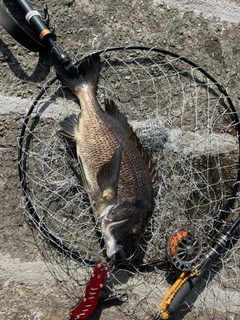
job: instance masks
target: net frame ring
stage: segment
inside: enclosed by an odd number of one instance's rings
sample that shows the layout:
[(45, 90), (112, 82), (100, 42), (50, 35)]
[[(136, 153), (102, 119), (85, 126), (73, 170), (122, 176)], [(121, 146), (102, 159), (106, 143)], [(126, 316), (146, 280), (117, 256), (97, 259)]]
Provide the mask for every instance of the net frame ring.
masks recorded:
[(205, 257), (206, 257), (208, 245), (207, 240), (204, 234), (193, 227), (189, 226), (183, 226), (174, 231), (168, 238), (166, 244), (166, 253), (169, 261), (178, 269), (182, 271), (192, 271), (199, 266)]

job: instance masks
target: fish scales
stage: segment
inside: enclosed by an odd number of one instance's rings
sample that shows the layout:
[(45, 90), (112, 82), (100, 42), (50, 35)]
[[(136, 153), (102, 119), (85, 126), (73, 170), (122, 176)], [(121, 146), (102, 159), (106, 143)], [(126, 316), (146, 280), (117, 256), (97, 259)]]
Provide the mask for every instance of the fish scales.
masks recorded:
[[(88, 178), (93, 188), (94, 192), (96, 191), (97, 196), (101, 194), (96, 178), (97, 173), (104, 163), (106, 163), (112, 157), (113, 151), (118, 147), (120, 139), (122, 141), (123, 147), (119, 183), (118, 195), (127, 199), (144, 198), (148, 199), (151, 191), (151, 184), (145, 164), (143, 162), (140, 154), (135, 154), (138, 152), (119, 122), (107, 114), (102, 113), (101, 118), (97, 117), (86, 119), (83, 111), (82, 119), (85, 121), (80, 122), (79, 134), (78, 132), (77, 138), (79, 142), (78, 146), (82, 161), (87, 173)], [(90, 143), (86, 143), (87, 140)]]
[(127, 256), (133, 253), (136, 243), (144, 228), (144, 221), (151, 216), (153, 209), (153, 194), (152, 179), (148, 171), (147, 166), (140, 152), (126, 129), (126, 119), (117, 109), (112, 100), (106, 106), (107, 112), (102, 109), (96, 96), (97, 83), (100, 65), (99, 56), (91, 56), (86, 62), (79, 66), (78, 70), (71, 70), (67, 73), (64, 69), (57, 69), (58, 78), (78, 97), (81, 108), (81, 113), (78, 120), (71, 116), (61, 123), (62, 133), (74, 139), (77, 153), (82, 167), (82, 173), (85, 177), (87, 191), (91, 201), (93, 210), (100, 224), (106, 246), (106, 253), (109, 258), (120, 252), (125, 252)]

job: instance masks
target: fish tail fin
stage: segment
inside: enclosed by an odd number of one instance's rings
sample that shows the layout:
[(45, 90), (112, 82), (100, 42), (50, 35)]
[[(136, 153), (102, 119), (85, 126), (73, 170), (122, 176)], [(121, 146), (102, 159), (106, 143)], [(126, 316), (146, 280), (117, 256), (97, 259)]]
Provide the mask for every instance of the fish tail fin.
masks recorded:
[(96, 90), (97, 86), (98, 78), (100, 70), (100, 59), (99, 54), (94, 54), (89, 57), (82, 63), (78, 66), (78, 71), (81, 76), (81, 83), (84, 84), (92, 85), (95, 90)]
[(81, 63), (78, 67), (74, 67), (67, 71), (62, 67), (57, 67), (56, 72), (58, 79), (76, 95), (81, 91), (84, 85), (86, 85), (93, 90), (96, 91), (97, 87), (98, 77), (100, 69), (100, 58), (98, 54), (93, 54)]

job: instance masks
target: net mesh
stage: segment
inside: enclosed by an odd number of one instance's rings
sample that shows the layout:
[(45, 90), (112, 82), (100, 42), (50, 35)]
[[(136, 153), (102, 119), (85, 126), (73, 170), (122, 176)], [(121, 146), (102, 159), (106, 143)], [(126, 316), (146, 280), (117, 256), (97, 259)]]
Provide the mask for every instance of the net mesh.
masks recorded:
[[(117, 295), (121, 301), (121, 294), (128, 295), (128, 302), (117, 304), (120, 316), (131, 319), (152, 319), (159, 316), (157, 306), (171, 285), (181, 273), (166, 260), (166, 241), (175, 230), (183, 226), (189, 226), (204, 236), (200, 240), (203, 246), (211, 245), (212, 241), (214, 223), (225, 206), (231, 194), (237, 176), (239, 155), (238, 135), (234, 121), (234, 115), (229, 106), (228, 101), (212, 81), (197, 68), (179, 58), (153, 51), (127, 50), (101, 53), (101, 69), (97, 93), (99, 101), (103, 106), (105, 97), (113, 99), (119, 108), (127, 117), (139, 137), (142, 144), (151, 155), (158, 172), (155, 188), (155, 210), (139, 246), (144, 254), (142, 262), (145, 266), (141, 268), (135, 267), (121, 269), (112, 262), (107, 261), (96, 219), (92, 213), (88, 197), (77, 176), (79, 172), (74, 146), (59, 135), (59, 124), (67, 115), (80, 113), (80, 108), (75, 98), (63, 87), (57, 81), (48, 88), (30, 116), (23, 139), (21, 169), (24, 180), (24, 191), (31, 203), (31, 208), (25, 211), (28, 221), (32, 222), (44, 240), (37, 239), (41, 251), (50, 270), (70, 297), (77, 303), (84, 293), (89, 279), (89, 273), (94, 262), (110, 263), (111, 269), (99, 299)], [(178, 319), (180, 314), (205, 319), (236, 319), (240, 311), (240, 262), (239, 258), (240, 244), (237, 230), (223, 253), (179, 308)], [(218, 236), (226, 231), (239, 214), (239, 194), (235, 194), (235, 203), (227, 222), (218, 232)], [(33, 207), (38, 218), (32, 212)]]

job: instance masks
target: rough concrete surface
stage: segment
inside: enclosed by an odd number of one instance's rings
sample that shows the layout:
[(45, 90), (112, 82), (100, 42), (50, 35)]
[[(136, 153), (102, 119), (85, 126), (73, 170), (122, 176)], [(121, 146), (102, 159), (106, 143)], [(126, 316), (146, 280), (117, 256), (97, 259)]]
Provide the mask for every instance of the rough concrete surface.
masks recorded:
[[(122, 0), (118, 1), (108, 0), (47, 0), (51, 22), (55, 29), (58, 44), (67, 51), (73, 59), (86, 52), (111, 46), (136, 44), (160, 47), (185, 56), (202, 66), (221, 83), (226, 86), (237, 108), (240, 100), (239, 88), (240, 66), (240, 1), (196, 0), (189, 1), (155, 0)], [(1, 218), (0, 235), (0, 318), (4, 320), (28, 319), (33, 320), (57, 320), (68, 319), (68, 312), (74, 305), (73, 301), (61, 292), (60, 288), (50, 274), (34, 243), (32, 233), (25, 220), (21, 206), (21, 190), (19, 185), (17, 167), (17, 137), (20, 133), (22, 116), (42, 86), (54, 73), (54, 61), (49, 53), (32, 53), (22, 47), (0, 27), (0, 194), (1, 199), (0, 214)], [(123, 319), (114, 306), (110, 305), (99, 309), (94, 313), (91, 319)], [(24, 25), (23, 17), (13, 0), (0, 2)], [(36, 1), (28, 0), (36, 9), (42, 12), (45, 0)], [(190, 314), (186, 314), (183, 319), (192, 319)]]

